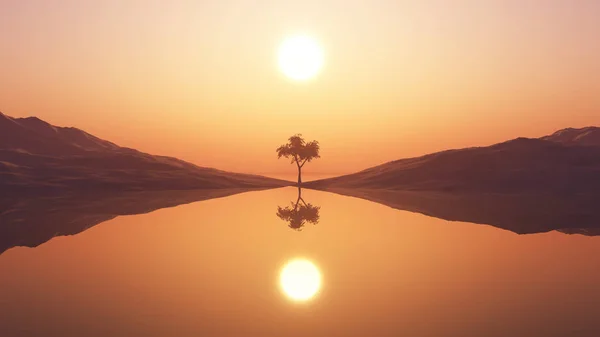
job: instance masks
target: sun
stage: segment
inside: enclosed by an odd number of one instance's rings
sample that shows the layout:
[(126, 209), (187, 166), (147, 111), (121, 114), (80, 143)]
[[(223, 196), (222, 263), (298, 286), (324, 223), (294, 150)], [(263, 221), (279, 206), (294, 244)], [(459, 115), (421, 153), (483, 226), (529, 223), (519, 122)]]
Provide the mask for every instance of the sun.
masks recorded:
[(294, 80), (303, 81), (313, 78), (320, 72), (324, 62), (324, 56), (321, 48), (317, 42), (310, 37), (303, 35), (299, 35), (285, 39), (279, 48), (278, 59), (280, 69), (287, 77)]
[(296, 259), (288, 262), (282, 269), (280, 275), (280, 285), (284, 293), (291, 299), (297, 301), (306, 301), (314, 297), (320, 288), (321, 286), (321, 275), (318, 269), (311, 261), (303, 259)]

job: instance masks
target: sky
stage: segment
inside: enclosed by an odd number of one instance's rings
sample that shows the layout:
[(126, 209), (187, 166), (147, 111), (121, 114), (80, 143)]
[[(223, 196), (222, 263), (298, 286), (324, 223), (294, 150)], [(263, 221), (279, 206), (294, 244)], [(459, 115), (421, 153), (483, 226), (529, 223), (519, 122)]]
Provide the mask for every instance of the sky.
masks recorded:
[[(305, 172), (319, 174), (349, 173), (385, 162), (452, 148), (487, 145), (521, 136), (538, 137), (566, 127), (600, 126), (600, 0), (385, 1), (319, 0), (292, 1), (228, 0), (213, 1), (87, 0), (0, 0), (0, 111), (12, 117), (36, 116), (56, 125), (78, 127), (101, 138), (150, 153), (173, 156), (201, 165), (232, 171), (267, 174), (294, 173), (295, 167), (276, 157), (275, 149), (295, 133), (320, 141), (322, 158), (305, 166)], [(299, 82), (287, 79), (277, 67), (277, 49), (286, 37), (300, 34), (312, 36), (324, 50), (325, 62), (320, 74), (310, 81)]]

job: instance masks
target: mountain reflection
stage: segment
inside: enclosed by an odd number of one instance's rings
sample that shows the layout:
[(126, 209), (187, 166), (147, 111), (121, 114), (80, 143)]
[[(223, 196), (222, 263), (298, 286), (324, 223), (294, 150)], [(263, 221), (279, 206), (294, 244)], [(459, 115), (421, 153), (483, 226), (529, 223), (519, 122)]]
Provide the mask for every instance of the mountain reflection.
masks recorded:
[(301, 231), (307, 222), (308, 223), (315, 225), (319, 222), (320, 214), (319, 215), (320, 208), (319, 206), (315, 206), (310, 203), (306, 203), (302, 197), (301, 188), (298, 188), (298, 196), (295, 202), (291, 201), (291, 206), (284, 207), (278, 206), (276, 215), (282, 220), (287, 222), (289, 227), (294, 230)]
[(452, 193), (417, 191), (390, 190), (340, 189), (331, 188), (324, 191), (372, 201), (395, 209), (413, 212), (450, 221), (457, 221), (484, 224), (511, 231), (518, 234), (531, 234), (557, 231), (566, 234), (577, 234), (589, 236), (600, 235), (600, 209), (598, 202), (600, 195), (596, 194), (545, 194), (521, 195), (474, 193)]
[(148, 213), (158, 209), (177, 206), (203, 200), (224, 197), (248, 191), (255, 191), (259, 189), (204, 189), (206, 190), (136, 192), (60, 195), (33, 197), (11, 198), (0, 198), (0, 254), (9, 249), (18, 246), (35, 247), (48, 241), (55, 237), (78, 234), (96, 225), (122, 215), (128, 215)]
[[(351, 190), (333, 189), (326, 191), (361, 198), (401, 210), (420, 213), (445, 220), (487, 224), (521, 234), (541, 233), (555, 230), (567, 234), (578, 234), (590, 236), (600, 235), (600, 208), (598, 204), (598, 195), (506, 195), (437, 193), (385, 190), (380, 191), (355, 189)], [(20, 246), (35, 247), (48, 241), (57, 236), (74, 235), (118, 216), (147, 213), (159, 209), (204, 200), (227, 196), (257, 189), (221, 189), (215, 190), (168, 191), (86, 194), (0, 198), (0, 254), (13, 247)], [(277, 207), (276, 215), (292, 229), (300, 231), (308, 224), (316, 225), (320, 220), (320, 207), (307, 202), (299, 188), (297, 198), (286, 207)]]

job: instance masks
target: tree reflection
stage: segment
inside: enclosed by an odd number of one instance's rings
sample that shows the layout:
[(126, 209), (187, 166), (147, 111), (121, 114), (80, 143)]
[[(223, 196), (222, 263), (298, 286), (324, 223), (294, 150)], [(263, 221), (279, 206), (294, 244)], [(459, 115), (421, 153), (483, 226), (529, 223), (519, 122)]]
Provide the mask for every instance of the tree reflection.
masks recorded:
[(291, 205), (284, 208), (278, 206), (276, 215), (281, 219), (287, 222), (289, 227), (300, 232), (307, 222), (316, 225), (319, 221), (320, 214), (319, 216), (320, 207), (305, 202), (301, 195), (301, 188), (298, 188), (298, 197), (296, 202), (291, 201)]

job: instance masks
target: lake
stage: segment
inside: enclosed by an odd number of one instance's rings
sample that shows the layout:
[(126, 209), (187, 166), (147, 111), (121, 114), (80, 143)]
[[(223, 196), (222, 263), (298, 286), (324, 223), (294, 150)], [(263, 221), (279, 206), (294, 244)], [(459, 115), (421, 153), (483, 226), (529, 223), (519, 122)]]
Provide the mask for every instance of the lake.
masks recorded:
[[(325, 192), (304, 189), (300, 201), (295, 187), (278, 189), (248, 192), (161, 209), (145, 214), (121, 216), (102, 222), (76, 235), (56, 237), (34, 248), (16, 247), (8, 249), (0, 255), (0, 336), (318, 336), (600, 336), (600, 237), (555, 232), (521, 235), (487, 225), (450, 221), (395, 209), (366, 200)], [(289, 262), (300, 258), (316, 268), (318, 280), (305, 273), (298, 283), (281, 284), (281, 271)], [(294, 300), (289, 287), (309, 292), (305, 301)], [(314, 295), (305, 285), (316, 282)]]

